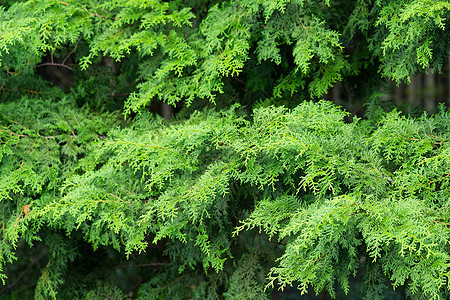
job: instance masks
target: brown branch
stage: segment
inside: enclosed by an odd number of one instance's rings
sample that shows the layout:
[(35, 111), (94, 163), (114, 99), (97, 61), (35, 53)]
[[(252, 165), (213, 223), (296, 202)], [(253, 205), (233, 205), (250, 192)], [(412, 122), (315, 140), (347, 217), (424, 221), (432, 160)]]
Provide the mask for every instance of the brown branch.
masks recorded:
[(429, 185), (430, 185), (435, 182), (440, 181), (444, 179), (445, 179), (445, 178), (450, 176), (450, 173), (446, 175), (439, 179), (435, 180), (429, 181)]
[(51, 66), (62, 67), (66, 68), (70, 70), (71, 70), (73, 69), (69, 66), (61, 63), (55, 63), (49, 62), (51, 63), (44, 63), (36, 65), (35, 68), (41, 67), (44, 66)]
[[(441, 145), (449, 142), (447, 141), (437, 141), (432, 144), (434, 145)], [(427, 135), (434, 138), (442, 140), (444, 140), (444, 138), (440, 137), (430, 134), (426, 133), (426, 135)], [(422, 140), (418, 138), (413, 138), (403, 137), (402, 135), (402, 138), (410, 140), (418, 141)]]
[(402, 138), (410, 140), (418, 141), (422, 140), (417, 138), (412, 138), (402, 137)]
[[(30, 137), (30, 135), (26, 134), (18, 134), (8, 129), (8, 128), (4, 126), (2, 127), (6, 129), (0, 129), (0, 131), (6, 132), (12, 135), (16, 136), (20, 138)], [(62, 135), (64, 134), (59, 135), (47, 136), (42, 136), (37, 133), (37, 135), (41, 138), (48, 139), (46, 140), (60, 137), (64, 136)], [(72, 134), (73, 135), (68, 135), (72, 138), (77, 137), (76, 135)], [(99, 136), (100, 138), (103, 136)]]
[(180, 276), (174, 280), (170, 282), (163, 287), (163, 290), (167, 289), (167, 288), (183, 278), (188, 275), (191, 275), (189, 274), (185, 274), (181, 276)]
[(110, 193), (108, 194), (120, 200), (120, 202), (125, 203), (125, 201), (118, 196), (112, 193)]
[(7, 127), (4, 126), (2, 127), (6, 129), (0, 129), (0, 131), (9, 133), (10, 135), (14, 135), (20, 137), (18, 138), (24, 137), (28, 137), (28, 135), (24, 135), (15, 133), (9, 130)]
[(36, 94), (44, 94), (44, 92), (42, 92), (26, 89), (19, 89), (20, 91), (24, 91)]
[(77, 49), (78, 45), (80, 39), (79, 38), (75, 45), (74, 49), (70, 52), (69, 53), (64, 59), (62, 62), (62, 64), (65, 64), (66, 60), (71, 56), (76, 49)]
[(450, 223), (448, 223), (440, 221), (435, 220), (431, 220), (431, 222), (434, 222), (442, 224), (448, 226), (450, 226)]
[(117, 92), (118, 93), (113, 92), (113, 93), (109, 95), (112, 97), (116, 97), (129, 96), (129, 92), (128, 94), (123, 93), (123, 91), (124, 91), (133, 86), (134, 86), (139, 83), (143, 79), (139, 79), (132, 82), (125, 87), (124, 87)]
[(303, 28), (307, 33), (309, 35), (307, 31), (307, 29), (302, 20), (300, 19), (301, 24)]
[[(62, 135), (55, 135), (53, 136), (41, 136), (41, 138), (48, 139), (46, 140), (60, 137), (64, 136)], [(72, 134), (68, 136), (72, 137), (71, 138), (77, 137), (76, 135)]]
[(312, 262), (313, 264), (325, 257), (325, 253), (323, 254)]
[(235, 77), (234, 75), (233, 77), (231, 77), (232, 80), (238, 83), (243, 86), (247, 85), (246, 84), (246, 82), (240, 79)]
[[(85, 11), (94, 16), (104, 18), (115, 20), (116, 20), (115, 18), (111, 17), (109, 17), (105, 16), (90, 12), (85, 6)], [(64, 5), (69, 6), (69, 4), (65, 2), (58, 0), (57, 1)]]
[(5, 88), (2, 86), (1, 85), (0, 90), (9, 91), (13, 92), (24, 91), (36, 94), (44, 94), (44, 92), (42, 92), (26, 89), (11, 89)]
[(165, 263), (149, 263), (145, 264), (129, 265), (116, 266), (115, 268), (125, 268), (140, 267), (157, 266), (163, 266), (167, 264)]
[(44, 256), (48, 255), (48, 252), (44, 252), (38, 257), (30, 264), (28, 266), (24, 271), (22, 271), (10, 285), (6, 285), (1, 291), (0, 289), (0, 294), (2, 294), (6, 292), (8, 290), (12, 290), (19, 282), (25, 275), (27, 275), (34, 265), (39, 265), (39, 260), (41, 260)]
[(128, 290), (126, 294), (130, 294), (131, 293), (138, 288), (139, 288), (139, 287), (144, 281), (145, 280), (141, 280), (139, 281), (132, 287)]
[(169, 148), (162, 146), (158, 146), (145, 144), (141, 144), (127, 141), (119, 141), (118, 143), (122, 144), (133, 145), (140, 147), (145, 147), (157, 149), (160, 149), (168, 151), (173, 151), (173, 152), (185, 154), (192, 155), (191, 153), (183, 151), (179, 151), (175, 149)]
[(221, 57), (225, 60), (227, 59), (223, 56), (223, 55), (220, 49), (218, 49), (219, 52)]
[(108, 19), (115, 20), (117, 19), (113, 17), (109, 17), (105, 16), (90, 12), (91, 11), (87, 11), (89, 10), (85, 7), (85, 9), (84, 7), (85, 11), (94, 16)]
[(444, 138), (438, 136), (426, 133), (426, 135), (439, 139), (443, 140), (442, 139)]

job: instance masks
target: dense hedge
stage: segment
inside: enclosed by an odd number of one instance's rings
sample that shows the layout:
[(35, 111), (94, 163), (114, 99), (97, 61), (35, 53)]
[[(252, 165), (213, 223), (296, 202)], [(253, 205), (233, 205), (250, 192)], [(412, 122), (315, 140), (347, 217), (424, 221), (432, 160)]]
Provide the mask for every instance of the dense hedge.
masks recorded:
[[(0, 297), (76, 299), (169, 299), (267, 299), (278, 290), (295, 286), (299, 293), (331, 294), (348, 293), (358, 281), (363, 299), (382, 299), (394, 288), (402, 295), (420, 299), (449, 299), (450, 113), (442, 104), (435, 115), (408, 116), (395, 109), (386, 112), (377, 98), (385, 76), (395, 80), (407, 80), (411, 74), (430, 68), (439, 69), (449, 52), (448, 20), (450, 5), (447, 1), (226, 1), (63, 1), (2, 1), (0, 11), (0, 146), (0, 276), (4, 281)], [(354, 99), (365, 105), (365, 115), (352, 114), (320, 98), (339, 80), (352, 87)], [(177, 114), (168, 121), (152, 113), (150, 105), (161, 101), (175, 105)]]

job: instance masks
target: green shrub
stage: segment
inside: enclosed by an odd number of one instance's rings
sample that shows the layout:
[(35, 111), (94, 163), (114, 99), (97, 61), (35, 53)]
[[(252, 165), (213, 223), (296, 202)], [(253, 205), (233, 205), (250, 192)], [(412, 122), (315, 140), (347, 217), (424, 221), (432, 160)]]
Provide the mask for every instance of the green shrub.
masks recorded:
[[(34, 297), (40, 299), (123, 299), (137, 297), (144, 299), (268, 299), (273, 291), (293, 286), (304, 293), (349, 293), (353, 278), (361, 282), (361, 293), (365, 299), (381, 299), (393, 288), (412, 298), (448, 299), (449, 287), (450, 114), (443, 105), (435, 115), (407, 116), (396, 110), (384, 112), (370, 96), (381, 88), (382, 76), (405, 81), (412, 74), (428, 68), (440, 68), (449, 51), (448, 21), (450, 4), (446, 1), (232, 1), (223, 3), (206, 1), (52, 1), (3, 1), (0, 10), (0, 212), (2, 227), (0, 234), (0, 275), (5, 286), (0, 292), (7, 297)], [(366, 103), (366, 114), (360, 118), (326, 101), (319, 100), (337, 81), (352, 82), (359, 102)], [(179, 113), (169, 121), (151, 113), (148, 105), (159, 100), (182, 107)]]

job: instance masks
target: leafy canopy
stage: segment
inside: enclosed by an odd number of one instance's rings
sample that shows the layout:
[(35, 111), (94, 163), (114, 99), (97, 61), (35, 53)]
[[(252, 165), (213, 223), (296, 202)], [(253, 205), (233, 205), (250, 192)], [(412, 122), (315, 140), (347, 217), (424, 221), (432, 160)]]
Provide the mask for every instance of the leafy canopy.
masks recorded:
[[(396, 110), (384, 112), (375, 100), (366, 101), (366, 116), (359, 118), (326, 101), (320, 100), (337, 81), (351, 83), (361, 103), (381, 87), (381, 77), (407, 82), (410, 75), (431, 68), (439, 71), (450, 50), (448, 23), (450, 4), (446, 1), (233, 1), (30, 1), (0, 1), (0, 206), (0, 275), (6, 284), (26, 273), (33, 290), (14, 293), (40, 299), (88, 299), (137, 297), (145, 299), (268, 299), (272, 291), (294, 286), (302, 293), (327, 291), (332, 297), (351, 291), (354, 276), (360, 278), (364, 299), (383, 299), (390, 289), (400, 289), (411, 298), (449, 299), (449, 282), (450, 114), (443, 105), (435, 115), (407, 116)], [(151, 114), (149, 106), (160, 100), (183, 108), (171, 121)], [(34, 266), (40, 266), (35, 277), (31, 275)], [(39, 257), (28, 263), (27, 257)]]

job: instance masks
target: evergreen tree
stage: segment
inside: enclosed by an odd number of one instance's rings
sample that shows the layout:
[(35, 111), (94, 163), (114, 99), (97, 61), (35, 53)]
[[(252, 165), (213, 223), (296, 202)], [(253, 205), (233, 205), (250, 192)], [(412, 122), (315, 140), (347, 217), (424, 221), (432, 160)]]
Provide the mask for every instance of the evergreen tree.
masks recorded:
[[(0, 181), (0, 276), (3, 281), (0, 297), (52, 299), (270, 299), (271, 293), (289, 287), (298, 288), (298, 293), (327, 293), (333, 297), (351, 292), (352, 281), (361, 281), (360, 293), (366, 299), (383, 299), (392, 289), (414, 299), (450, 299), (449, 213), (450, 197), (450, 114), (443, 104), (435, 115), (406, 116), (399, 110), (384, 111), (378, 100), (384, 79), (407, 83), (411, 75), (431, 69), (439, 72), (450, 51), (450, 2), (434, 0), (389, 0), (319, 1), (301, 0), (161, 1), (157, 0), (73, 1), (0, 1)], [(352, 87), (353, 100), (366, 106), (364, 115), (356, 116), (322, 99), (338, 81)], [(177, 112), (169, 121), (152, 113), (152, 105), (163, 102), (174, 106)]]

